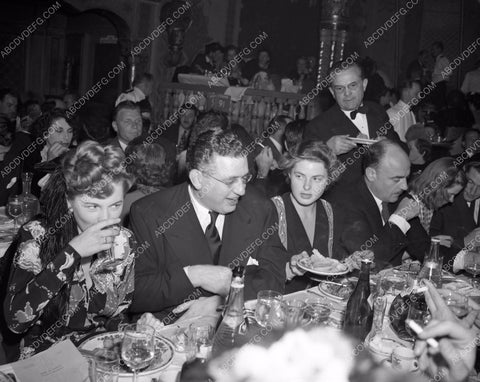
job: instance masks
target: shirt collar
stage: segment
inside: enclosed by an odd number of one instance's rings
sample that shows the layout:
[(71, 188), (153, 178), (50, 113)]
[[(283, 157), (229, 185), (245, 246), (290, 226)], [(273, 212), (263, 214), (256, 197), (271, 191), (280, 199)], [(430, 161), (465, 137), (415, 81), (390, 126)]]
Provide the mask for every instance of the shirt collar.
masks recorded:
[(275, 140), (274, 138), (270, 137), (269, 138), (274, 145), (280, 153), (283, 153), (282, 147), (280, 143)]

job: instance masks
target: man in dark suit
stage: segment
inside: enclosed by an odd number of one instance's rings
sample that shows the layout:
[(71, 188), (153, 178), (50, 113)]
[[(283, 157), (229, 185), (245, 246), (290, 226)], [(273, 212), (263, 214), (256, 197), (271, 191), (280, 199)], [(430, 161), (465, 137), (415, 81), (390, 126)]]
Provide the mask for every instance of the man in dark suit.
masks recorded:
[(349, 253), (364, 250), (373, 250), (375, 257), (375, 262), (380, 270), (388, 264), (400, 265), (405, 248), (413, 257), (420, 256), (409, 244), (417, 241), (416, 234), (417, 230), (411, 228), (409, 221), (419, 214), (418, 204), (410, 199), (404, 198), (396, 207), (395, 205), (401, 194), (407, 190), (407, 178), (410, 172), (410, 162), (408, 156), (397, 143), (384, 139), (370, 146), (363, 158), (363, 177), (349, 188), (344, 189), (334, 194), (334, 202), (339, 208), (343, 208), (345, 217), (342, 222), (342, 235), (340, 241), (341, 246)]
[(453, 242), (451, 247), (445, 250), (448, 259), (444, 259), (444, 264), (447, 264), (449, 259), (453, 258), (462, 248), (466, 247), (473, 242), (474, 246), (479, 246), (480, 244), (475, 242), (475, 238), (480, 234), (479, 226), (480, 194), (480, 162), (468, 162), (465, 166), (465, 172), (467, 180), (467, 184), (462, 192), (456, 196), (452, 204), (448, 204), (434, 212), (430, 226), (430, 236), (443, 235), (447, 235), (453, 237)]
[[(133, 204), (130, 214), (132, 227), (139, 244), (148, 248), (136, 259), (135, 295), (131, 310), (135, 312), (164, 312), (181, 304), (189, 307), (188, 316), (213, 310), (219, 302), (218, 296), (227, 296), (231, 278), (231, 268), (240, 265), (246, 266), (245, 289), (245, 299), (255, 298), (258, 291), (264, 289), (273, 289), (282, 292), (284, 287), (287, 255), (280, 242), (277, 231), (276, 214), (272, 204), (245, 185), (251, 177), (248, 170), (247, 158), (243, 154), (244, 147), (234, 134), (217, 129), (201, 134), (188, 150), (187, 159), (189, 174), (189, 183), (184, 183), (148, 196)], [(203, 294), (211, 297), (197, 297)]]
[(291, 120), (289, 117), (281, 115), (273, 118), (262, 135), (266, 137), (262, 141), (257, 141), (257, 150), (255, 154), (257, 167), (258, 171), (257, 176), (254, 182), (255, 186), (269, 198), (277, 195), (281, 195), (289, 190), (289, 186), (286, 182), (286, 178), (282, 170), (278, 169), (278, 165), (280, 164), (284, 150), (284, 135), (286, 126)]
[(331, 148), (343, 165), (342, 170), (335, 175), (337, 184), (330, 188), (329, 193), (339, 186), (354, 182), (360, 179), (362, 175), (361, 166), (361, 158), (365, 151), (364, 147), (358, 147), (349, 137), (357, 137), (375, 139), (380, 136), (384, 136), (394, 141), (401, 141), (394, 130), (384, 109), (378, 104), (363, 100), (364, 94), (368, 81), (363, 75), (362, 68), (356, 62), (342, 61), (334, 64), (330, 70), (327, 78), (332, 78), (329, 90), (337, 103), (332, 107), (309, 122), (304, 133), (304, 140), (322, 140)]
[(113, 115), (112, 128), (118, 135), (107, 143), (119, 147), (124, 151), (131, 140), (141, 135), (142, 131), (142, 117), (140, 111), (140, 107), (136, 104), (130, 101), (122, 101), (115, 108)]

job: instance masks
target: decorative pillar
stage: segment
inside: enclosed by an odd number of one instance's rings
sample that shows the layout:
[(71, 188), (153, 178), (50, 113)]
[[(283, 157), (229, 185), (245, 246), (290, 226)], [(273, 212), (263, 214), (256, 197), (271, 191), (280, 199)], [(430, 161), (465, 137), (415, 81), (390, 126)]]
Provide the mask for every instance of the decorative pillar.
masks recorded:
[(320, 41), (317, 80), (318, 87), (323, 78), (325, 78), (330, 67), (335, 62), (343, 59), (345, 42), (346, 42), (348, 25), (348, 0), (323, 0), (321, 7), (320, 32)]
[[(191, 9), (191, 4), (184, 0), (172, 0), (164, 5), (161, 10), (160, 21), (166, 23), (167, 27), (167, 34), (169, 53), (165, 61), (167, 67), (174, 67), (182, 64), (183, 50), (183, 45), (186, 31), (190, 26), (192, 22)], [(179, 12), (180, 8), (182, 11)]]

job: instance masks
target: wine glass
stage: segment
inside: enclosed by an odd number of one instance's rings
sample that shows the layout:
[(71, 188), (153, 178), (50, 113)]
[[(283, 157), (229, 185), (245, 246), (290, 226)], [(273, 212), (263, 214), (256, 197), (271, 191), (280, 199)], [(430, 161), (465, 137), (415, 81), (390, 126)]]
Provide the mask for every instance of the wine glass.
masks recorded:
[(271, 290), (263, 290), (258, 292), (257, 297), (257, 301), (255, 311), (255, 317), (257, 322), (260, 326), (265, 327), (270, 324), (275, 315), (281, 310), (281, 302), (283, 297), (281, 293)]
[(478, 287), (478, 280), (477, 282), (476, 277), (480, 272), (480, 253), (470, 252), (466, 253), (464, 259), (464, 264), (465, 270), (469, 273), (473, 275), (473, 277), (471, 281), (473, 287)]
[(134, 377), (133, 381), (137, 382), (137, 372), (148, 367), (154, 358), (155, 352), (155, 329), (149, 325), (137, 324), (126, 325), (123, 332), (124, 334), (121, 353), (122, 359), (129, 368), (133, 371)]
[(8, 200), (8, 213), (14, 220), (14, 232), (16, 232), (17, 218), (22, 215), (23, 211), (22, 202), (22, 198), (19, 196), (10, 196)]

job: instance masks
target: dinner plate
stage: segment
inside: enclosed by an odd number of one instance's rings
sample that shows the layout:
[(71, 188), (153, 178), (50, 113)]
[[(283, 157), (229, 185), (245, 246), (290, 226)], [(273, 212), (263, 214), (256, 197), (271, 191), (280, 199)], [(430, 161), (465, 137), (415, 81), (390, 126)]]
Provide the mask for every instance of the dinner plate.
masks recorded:
[[(150, 366), (146, 369), (138, 373), (139, 378), (142, 377), (158, 377), (158, 372), (169, 366), (172, 361), (175, 354), (174, 345), (171, 341), (161, 336), (155, 336), (155, 357)], [(80, 350), (93, 351), (97, 349), (112, 349), (118, 352), (120, 358), (121, 360), (121, 346), (123, 338), (123, 332), (110, 332), (96, 335), (87, 339), (79, 346)], [(119, 381), (131, 381), (132, 379), (133, 373), (129, 372), (126, 366), (122, 366), (121, 371), (119, 374)]]
[[(332, 299), (339, 301), (347, 301), (354, 289), (354, 285), (352, 285), (352, 288), (349, 288), (350, 292), (349, 294), (344, 296), (344, 297), (331, 293), (326, 283), (321, 283), (323, 284), (318, 285), (318, 288), (321, 293)], [(343, 287), (348, 289), (348, 286)]]
[(349, 270), (347, 266), (341, 263), (339, 263), (333, 267), (317, 268), (312, 268), (308, 262), (311, 260), (308, 258), (303, 258), (298, 261), (297, 264), (299, 268), (317, 275), (326, 276), (332, 276), (343, 275), (349, 273)]
[(350, 140), (355, 143), (361, 144), (368, 145), (378, 142), (377, 140), (365, 138), (347, 137)]

